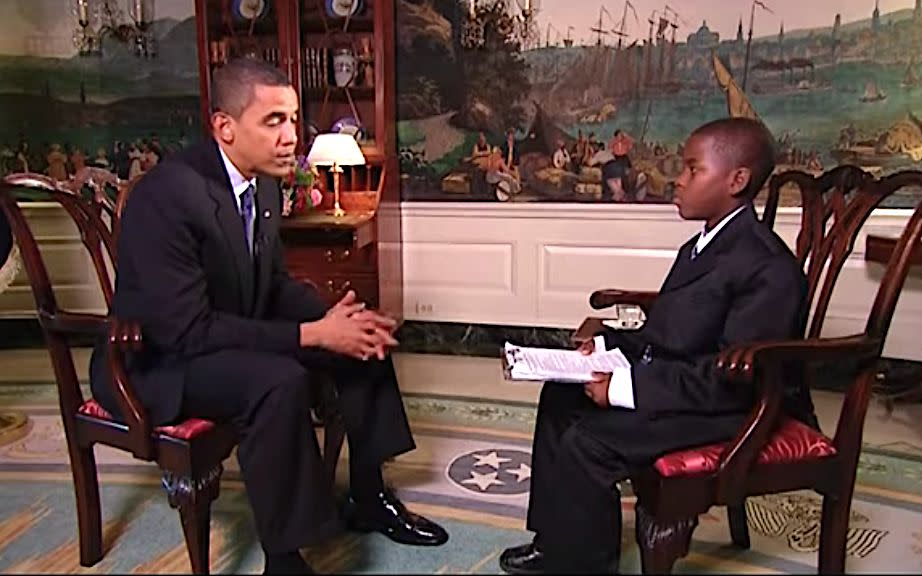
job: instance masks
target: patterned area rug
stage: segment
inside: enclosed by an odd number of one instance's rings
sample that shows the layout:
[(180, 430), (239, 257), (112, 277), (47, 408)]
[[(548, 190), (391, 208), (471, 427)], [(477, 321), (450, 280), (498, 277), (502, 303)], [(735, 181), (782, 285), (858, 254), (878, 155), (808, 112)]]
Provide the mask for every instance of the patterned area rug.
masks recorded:
[[(411, 509), (442, 521), (451, 534), (449, 543), (437, 549), (402, 547), (377, 534), (345, 534), (306, 554), (316, 569), (326, 572), (377, 573), (497, 573), (497, 556), (506, 547), (527, 541), (531, 535), (523, 530), (530, 478), (530, 442), (534, 408), (527, 405), (413, 395), (406, 398), (418, 449), (389, 464), (385, 474)], [(101, 563), (90, 569), (79, 567), (73, 494), (62, 428), (54, 406), (42, 403), (22, 405), (31, 415), (31, 429), (26, 437), (0, 448), (0, 569), (4, 573), (188, 573), (189, 566), (177, 513), (169, 507), (160, 487), (156, 468), (114, 450), (98, 449), (107, 554)], [(920, 572), (922, 561), (922, 459), (868, 448), (862, 456), (849, 536), (847, 568), (849, 572)], [(748, 503), (752, 546), (747, 552), (731, 547), (725, 510), (716, 508), (701, 518), (689, 556), (675, 565), (678, 573), (816, 573), (820, 500), (815, 494), (806, 492), (751, 499)], [(221, 495), (214, 508), (212, 528), (212, 570), (216, 573), (260, 573), (263, 560), (234, 458), (228, 461)], [(639, 573), (639, 558), (633, 538), (633, 500), (629, 495), (622, 500), (625, 524), (621, 571)], [(339, 479), (346, 477), (346, 467), (341, 463)]]

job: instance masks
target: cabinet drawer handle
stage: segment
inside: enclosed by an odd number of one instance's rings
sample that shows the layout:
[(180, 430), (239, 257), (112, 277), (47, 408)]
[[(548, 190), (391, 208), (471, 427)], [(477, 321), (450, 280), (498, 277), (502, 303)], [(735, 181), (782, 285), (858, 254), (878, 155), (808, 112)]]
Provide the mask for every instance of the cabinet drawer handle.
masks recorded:
[(326, 249), (325, 254), (326, 260), (328, 263), (343, 262), (349, 259), (351, 255), (350, 249), (346, 249), (341, 252), (338, 257), (333, 249)]
[(327, 280), (326, 284), (328, 291), (332, 293), (341, 292), (345, 292), (349, 290), (352, 286), (351, 281), (347, 280), (343, 281), (338, 289), (335, 288), (335, 284), (333, 280)]

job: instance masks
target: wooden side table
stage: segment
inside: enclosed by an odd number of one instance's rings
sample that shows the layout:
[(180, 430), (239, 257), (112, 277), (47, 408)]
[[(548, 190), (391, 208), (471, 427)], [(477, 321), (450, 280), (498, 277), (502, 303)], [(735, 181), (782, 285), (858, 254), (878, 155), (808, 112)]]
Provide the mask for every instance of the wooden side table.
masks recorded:
[(376, 229), (374, 212), (348, 212), (345, 216), (335, 217), (323, 211), (317, 210), (288, 219), (282, 223), (281, 234), (285, 249), (286, 264), (293, 278), (313, 282), (331, 305), (337, 301), (351, 289), (355, 291), (360, 300), (365, 301), (370, 307), (377, 308), (379, 303)]

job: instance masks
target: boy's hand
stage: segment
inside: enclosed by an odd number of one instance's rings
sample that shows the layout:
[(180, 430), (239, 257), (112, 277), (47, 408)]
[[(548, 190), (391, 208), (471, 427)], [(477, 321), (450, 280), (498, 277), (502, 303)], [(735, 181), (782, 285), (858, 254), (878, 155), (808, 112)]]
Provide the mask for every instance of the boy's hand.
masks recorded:
[(603, 408), (606, 408), (610, 406), (609, 402), (608, 391), (612, 375), (611, 373), (601, 372), (592, 372), (593, 379), (584, 385), (584, 392), (594, 403)]

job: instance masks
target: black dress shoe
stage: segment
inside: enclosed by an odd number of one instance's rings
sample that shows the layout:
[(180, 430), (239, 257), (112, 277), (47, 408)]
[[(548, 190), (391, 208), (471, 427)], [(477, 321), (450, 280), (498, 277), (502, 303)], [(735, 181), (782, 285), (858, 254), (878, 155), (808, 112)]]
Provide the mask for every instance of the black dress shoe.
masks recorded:
[(500, 566), (503, 571), (510, 574), (535, 575), (544, 573), (544, 554), (533, 541), (533, 542), (515, 547), (507, 548), (501, 555), (499, 561)]
[(309, 564), (303, 558), (298, 551), (290, 551), (292, 552), (268, 555), (266, 555), (265, 564), (263, 574), (272, 575), (295, 575), (314, 574), (314, 572)]
[(441, 526), (417, 514), (408, 511), (401, 501), (387, 489), (376, 495), (374, 501), (357, 503), (351, 496), (347, 501), (345, 514), (347, 525), (350, 529), (365, 532), (378, 531), (397, 543), (420, 546), (439, 546), (448, 541), (448, 534)]

